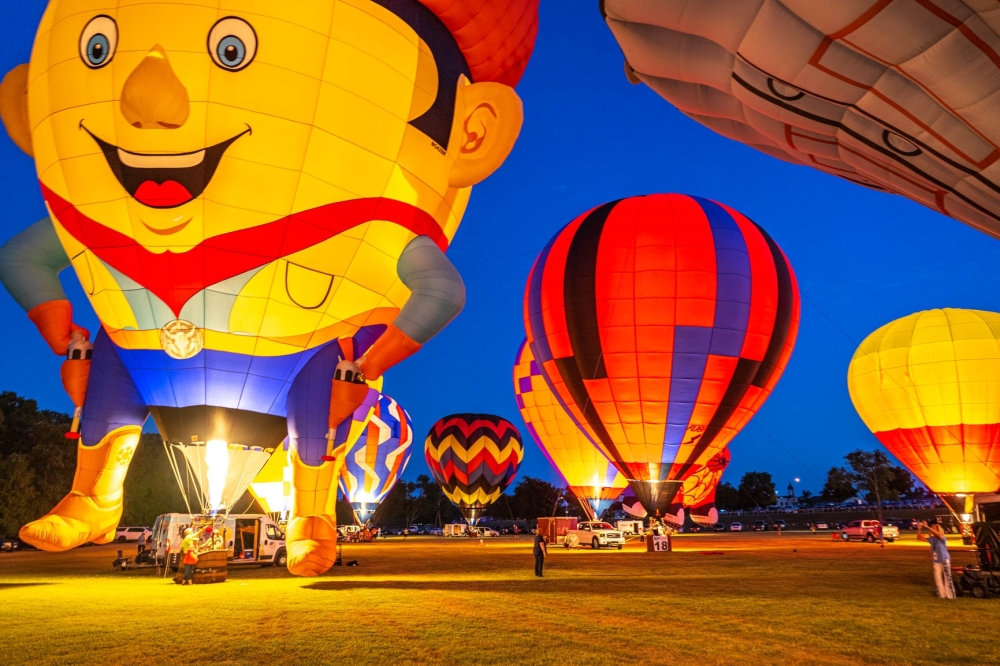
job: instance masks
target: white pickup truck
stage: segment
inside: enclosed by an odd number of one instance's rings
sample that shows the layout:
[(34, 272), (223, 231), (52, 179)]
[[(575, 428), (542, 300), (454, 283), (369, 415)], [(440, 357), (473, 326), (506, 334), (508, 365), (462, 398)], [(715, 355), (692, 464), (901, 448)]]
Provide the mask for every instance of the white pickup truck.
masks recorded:
[(599, 521), (586, 521), (579, 523), (575, 529), (567, 530), (564, 540), (564, 546), (568, 548), (577, 546), (590, 545), (592, 549), (598, 549), (602, 547), (616, 547), (620, 550), (625, 543), (625, 539), (621, 531), (617, 530), (608, 523)]
[(891, 525), (882, 526), (878, 520), (854, 520), (845, 527), (841, 529), (841, 538), (845, 541), (852, 540), (862, 540), (872, 543), (879, 540), (880, 535), (887, 541), (891, 543), (895, 541), (899, 536), (899, 532), (898, 527)]

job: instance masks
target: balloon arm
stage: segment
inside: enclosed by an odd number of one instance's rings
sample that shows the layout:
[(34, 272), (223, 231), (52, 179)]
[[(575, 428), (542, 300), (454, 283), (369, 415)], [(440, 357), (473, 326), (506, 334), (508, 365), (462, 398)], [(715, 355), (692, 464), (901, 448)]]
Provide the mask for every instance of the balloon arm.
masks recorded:
[(417, 236), (403, 251), (397, 265), (397, 273), (401, 280), (411, 291), (411, 295), (393, 323), (401, 331), (418, 344), (422, 345), (439, 332), (463, 309), (466, 297), (465, 285), (458, 271), (437, 244), (427, 236)]
[(45, 218), (16, 235), (0, 247), (0, 281), (26, 312), (44, 303), (67, 299), (59, 279), (59, 273), (70, 265), (70, 261), (57, 236), (51, 219)]

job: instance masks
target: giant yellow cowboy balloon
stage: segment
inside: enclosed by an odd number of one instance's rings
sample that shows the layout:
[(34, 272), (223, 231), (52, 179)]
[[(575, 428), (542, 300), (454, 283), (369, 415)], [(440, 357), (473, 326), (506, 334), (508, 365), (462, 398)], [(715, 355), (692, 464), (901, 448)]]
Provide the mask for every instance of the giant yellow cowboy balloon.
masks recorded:
[[(22, 528), (23, 539), (49, 551), (112, 538), (121, 513), (122, 483), (143, 422), (151, 413), (165, 439), (275, 448), (288, 435), (294, 492), (289, 532), (289, 569), (300, 575), (319, 575), (333, 564), (336, 538), (334, 505), (344, 446), (333, 447), (365, 408), (369, 382), (419, 349), (460, 311), (465, 299), (463, 281), (444, 253), (461, 220), (473, 185), (490, 175), (510, 154), (522, 122), (522, 106), (514, 90), (531, 53), (537, 26), (537, 0), (299, 0), (295, 2), (51, 0), (40, 24), (30, 62), (8, 73), (0, 90), (0, 111), (9, 134), (34, 160), (50, 216), (16, 236), (0, 251), (0, 277), (56, 353), (75, 356), (64, 365), (64, 380), (82, 409), (77, 473), (71, 493), (45, 517)], [(56, 275), (72, 264), (102, 324), (90, 351)]]

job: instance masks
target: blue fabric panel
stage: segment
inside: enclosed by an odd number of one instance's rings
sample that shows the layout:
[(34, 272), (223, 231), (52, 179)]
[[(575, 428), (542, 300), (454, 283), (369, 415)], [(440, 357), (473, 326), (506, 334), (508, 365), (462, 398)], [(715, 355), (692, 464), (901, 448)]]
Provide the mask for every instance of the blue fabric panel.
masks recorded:
[(95, 339), (86, 399), (83, 408), (81, 422), (81, 441), (86, 446), (98, 444), (109, 431), (128, 425), (142, 425), (148, 416), (148, 410), (139, 391), (119, 357), (117, 348), (101, 327), (98, 331)]

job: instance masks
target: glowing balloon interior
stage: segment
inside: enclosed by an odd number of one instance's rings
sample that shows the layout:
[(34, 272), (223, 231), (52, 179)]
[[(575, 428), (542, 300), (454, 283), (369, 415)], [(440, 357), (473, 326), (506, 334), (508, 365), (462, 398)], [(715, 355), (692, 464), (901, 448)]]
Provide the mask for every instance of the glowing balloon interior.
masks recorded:
[(174, 474), (190, 513), (227, 513), (247, 489), (251, 482), (272, 456), (272, 450), (229, 444), (220, 440), (213, 440), (208, 442), (187, 444), (164, 444)]

